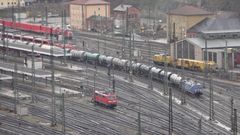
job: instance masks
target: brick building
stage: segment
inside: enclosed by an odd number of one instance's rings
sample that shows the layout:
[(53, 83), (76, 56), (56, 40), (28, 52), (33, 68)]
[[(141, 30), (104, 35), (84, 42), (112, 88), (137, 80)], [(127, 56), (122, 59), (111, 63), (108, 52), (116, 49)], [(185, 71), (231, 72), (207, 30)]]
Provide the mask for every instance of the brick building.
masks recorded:
[[(140, 10), (138, 8), (134, 7), (131, 5), (126, 5), (122, 4), (118, 6), (113, 9), (113, 15), (115, 28), (120, 29), (126, 28), (126, 20), (128, 19), (128, 23), (129, 29), (130, 31), (132, 27), (136, 28), (137, 27), (140, 25)], [(127, 16), (128, 14), (128, 17)]]
[(70, 23), (73, 29), (74, 28), (83, 30), (87, 30), (87, 19), (92, 16), (99, 16), (106, 17), (110, 17), (110, 3), (102, 0), (75, 0), (70, 3)]

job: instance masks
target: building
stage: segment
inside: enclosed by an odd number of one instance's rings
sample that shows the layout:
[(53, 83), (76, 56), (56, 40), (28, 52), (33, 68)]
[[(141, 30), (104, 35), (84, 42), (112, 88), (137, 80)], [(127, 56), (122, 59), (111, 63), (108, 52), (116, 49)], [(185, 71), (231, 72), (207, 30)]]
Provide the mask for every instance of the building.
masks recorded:
[(70, 3), (70, 23), (72, 28), (80, 29), (83, 30), (87, 30), (87, 19), (92, 16), (97, 16), (108, 17), (109, 19), (110, 15), (110, 3), (102, 0), (76, 0)]
[(103, 32), (107, 32), (112, 31), (112, 20), (110, 18), (99, 16), (94, 15), (88, 18), (87, 19), (87, 29), (88, 31)]
[(0, 9), (9, 8), (13, 6), (18, 6), (18, 1), (20, 2), (20, 6), (24, 6), (25, 4), (25, 2), (23, 0), (0, 0)]
[(215, 61), (220, 69), (227, 69), (240, 68), (240, 22), (239, 15), (234, 13), (226, 12), (218, 12), (215, 16), (211, 18), (207, 18), (203, 20), (188, 30), (187, 33), (188, 37), (184, 39), (180, 40), (176, 43), (175, 50), (173, 44), (171, 44), (171, 55), (177, 58), (183, 58), (199, 60), (204, 60)]
[[(134, 7), (131, 5), (126, 5), (123, 4), (119, 5), (113, 9), (114, 26), (115, 30), (116, 31), (123, 31), (124, 28), (126, 32), (127, 19), (128, 21), (128, 27), (130, 31), (132, 27), (136, 29), (138, 26), (139, 28), (140, 22), (140, 10), (138, 8)], [(128, 14), (128, 18), (127, 16)]]
[[(227, 68), (229, 69), (236, 68), (240, 68), (240, 23), (239, 14), (230, 12), (218, 12), (215, 16), (210, 18), (206, 18), (194, 26), (187, 30), (187, 38), (180, 40), (176, 43), (175, 50), (174, 48), (174, 44), (171, 44), (171, 55), (177, 58), (183, 58), (199, 60), (205, 60), (206, 58), (211, 61), (215, 61), (218, 65), (218, 67), (223, 69)], [(208, 52), (206, 54), (206, 47)]]
[(212, 17), (213, 15), (213, 13), (206, 11), (200, 8), (188, 5), (182, 7), (169, 11), (168, 16), (169, 14), (169, 22), (171, 26), (171, 31), (173, 31), (173, 25), (175, 22), (175, 34), (177, 38), (177, 39), (181, 39), (186, 35), (186, 31), (190, 28), (202, 21), (208, 17)]

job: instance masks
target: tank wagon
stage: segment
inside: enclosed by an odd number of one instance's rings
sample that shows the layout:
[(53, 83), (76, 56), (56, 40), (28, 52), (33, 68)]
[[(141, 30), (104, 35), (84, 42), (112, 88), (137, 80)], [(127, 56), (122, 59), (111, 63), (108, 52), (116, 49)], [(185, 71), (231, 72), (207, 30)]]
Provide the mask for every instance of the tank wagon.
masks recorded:
[[(165, 73), (165, 71), (164, 70), (157, 67), (151, 66), (145, 64), (132, 62), (132, 70), (134, 75), (140, 75), (148, 77), (151, 73), (152, 79), (160, 81), (163, 81), (165, 77), (171, 83), (177, 87), (181, 87), (183, 89), (187, 92), (194, 95), (198, 96), (202, 94), (202, 88), (203, 88), (201, 84), (194, 81), (190, 80), (183, 79), (180, 75), (170, 72)], [(95, 53), (80, 51), (79, 51), (74, 50), (69, 53), (72, 53), (72, 57), (76, 57), (82, 61), (86, 61), (90, 63), (96, 63), (102, 66), (108, 67), (110, 66), (115, 69), (122, 70), (128, 72), (130, 67), (130, 61), (123, 59), (117, 58), (111, 57), (113, 56), (108, 56)], [(75, 54), (79, 52), (79, 56)]]

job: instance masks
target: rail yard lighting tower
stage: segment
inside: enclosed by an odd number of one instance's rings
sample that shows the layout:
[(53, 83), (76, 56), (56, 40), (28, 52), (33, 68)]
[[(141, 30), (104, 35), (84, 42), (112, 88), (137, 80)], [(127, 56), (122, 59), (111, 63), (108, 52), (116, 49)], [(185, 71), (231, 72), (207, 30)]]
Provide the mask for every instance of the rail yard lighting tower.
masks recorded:
[(204, 56), (205, 65), (204, 68), (204, 77), (205, 79), (203, 81), (203, 87), (207, 86), (205, 84), (207, 80), (208, 76), (208, 63), (207, 65), (208, 59), (208, 51), (207, 42), (207, 38), (204, 34), (203, 38), (204, 36), (205, 43)]
[(50, 58), (51, 72), (51, 78), (52, 94), (52, 111), (51, 109), (52, 113), (52, 119), (51, 123), (52, 121), (51, 125), (53, 126), (56, 126), (56, 115), (55, 100), (55, 80), (54, 65), (54, 59), (53, 52), (54, 54), (53, 50), (53, 46), (52, 35), (53, 37), (52, 31), (52, 27), (50, 30), (50, 35), (51, 39), (50, 43), (51, 42), (50, 54), (51, 56), (50, 55), (51, 60)]

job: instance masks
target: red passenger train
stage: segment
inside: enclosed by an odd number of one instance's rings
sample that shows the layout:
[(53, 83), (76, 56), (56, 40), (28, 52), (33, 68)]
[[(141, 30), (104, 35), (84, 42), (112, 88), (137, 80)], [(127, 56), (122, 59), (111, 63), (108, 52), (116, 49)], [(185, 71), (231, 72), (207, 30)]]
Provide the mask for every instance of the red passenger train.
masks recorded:
[[(15, 34), (10, 33), (6, 34), (5, 32), (4, 37), (7, 38), (17, 40), (25, 41), (27, 42), (31, 42), (39, 44), (43, 44), (50, 45), (50, 43), (51, 43), (49, 39), (43, 38), (36, 38), (31, 36), (27, 36)], [(73, 50), (77, 49), (75, 47), (75, 45), (74, 45), (67, 43), (69, 44), (65, 44), (65, 48), (68, 49)], [(64, 48), (64, 45), (59, 43), (53, 43), (53, 45), (60, 48)], [(0, 31), (0, 37), (2, 37), (2, 33)]]
[[(21, 30), (25, 31), (38, 33), (42, 34), (46, 33), (44, 34), (50, 34), (51, 28), (52, 27), (45, 26), (34, 24), (27, 23), (15, 22), (4, 20), (0, 19), (0, 24), (4, 25), (4, 26), (9, 28)], [(52, 28), (52, 31), (53, 35), (57, 36), (62, 35), (64, 35), (64, 37), (68, 39), (72, 39), (73, 35), (72, 31), (68, 30), (62, 30), (61, 28), (57, 27), (56, 28)], [(62, 33), (63, 31), (63, 34)]]
[(116, 93), (111, 89), (106, 89), (101, 91), (99, 90), (95, 90), (94, 93), (92, 100), (94, 102), (98, 104), (101, 104), (107, 107), (109, 107), (113, 108), (117, 106), (117, 100)]

